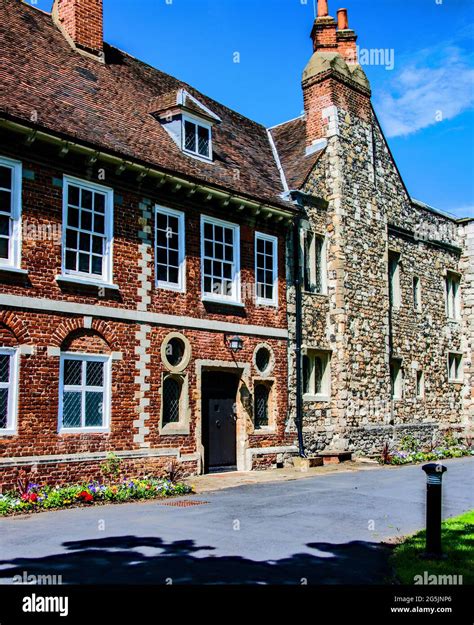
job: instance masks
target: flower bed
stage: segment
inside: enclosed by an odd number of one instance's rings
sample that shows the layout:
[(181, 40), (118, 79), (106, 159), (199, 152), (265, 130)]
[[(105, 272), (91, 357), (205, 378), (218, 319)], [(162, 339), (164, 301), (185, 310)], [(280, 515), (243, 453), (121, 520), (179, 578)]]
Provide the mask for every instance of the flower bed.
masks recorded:
[(437, 448), (430, 451), (418, 451), (414, 452), (394, 451), (388, 464), (397, 465), (420, 462), (430, 462), (448, 458), (456, 458), (471, 455), (471, 451), (465, 448), (457, 447), (452, 448)]
[(0, 495), (0, 515), (5, 515), (61, 508), (100, 503), (126, 502), (135, 500), (161, 498), (177, 495), (185, 495), (193, 492), (192, 487), (180, 482), (173, 482), (167, 479), (146, 477), (134, 479), (125, 479), (116, 483), (101, 483), (97, 481), (80, 484), (60, 486), (43, 486), (33, 483), (27, 484), (21, 492), (10, 492)]
[(449, 458), (459, 458), (465, 456), (474, 455), (472, 447), (472, 439), (466, 444), (461, 444), (449, 430), (444, 436), (444, 440), (432, 445), (430, 449), (420, 449), (418, 443), (414, 437), (409, 435), (403, 438), (400, 442), (400, 449), (394, 450), (386, 443), (379, 459), (380, 464), (402, 465), (410, 463), (425, 462), (431, 462)]

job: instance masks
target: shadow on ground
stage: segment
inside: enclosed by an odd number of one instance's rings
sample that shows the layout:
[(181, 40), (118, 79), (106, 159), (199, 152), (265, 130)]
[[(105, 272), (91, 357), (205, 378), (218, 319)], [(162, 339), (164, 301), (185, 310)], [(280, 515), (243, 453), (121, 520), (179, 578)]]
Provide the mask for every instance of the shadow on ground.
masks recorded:
[(67, 542), (62, 544), (66, 552), (39, 558), (18, 558), (0, 561), (0, 578), (3, 583), (10, 583), (15, 575), (61, 575), (63, 584), (166, 584), (170, 578), (173, 584), (300, 584), (305, 580), (310, 584), (384, 584), (390, 576), (388, 558), (391, 550), (387, 547), (374, 543), (355, 541), (344, 544), (310, 543), (306, 546), (315, 553), (300, 553), (279, 560), (257, 561), (238, 556), (213, 556), (214, 546), (197, 546), (193, 540), (166, 542), (158, 537), (117, 536), (98, 539)]

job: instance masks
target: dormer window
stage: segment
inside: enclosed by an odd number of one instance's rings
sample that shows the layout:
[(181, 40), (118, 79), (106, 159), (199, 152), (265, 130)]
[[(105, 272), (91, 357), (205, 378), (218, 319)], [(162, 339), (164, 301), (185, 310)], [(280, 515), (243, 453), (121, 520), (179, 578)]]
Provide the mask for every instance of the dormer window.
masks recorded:
[(221, 123), (221, 119), (211, 110), (207, 106), (183, 89), (163, 94), (152, 101), (150, 109), (151, 115), (160, 122), (163, 128), (183, 153), (190, 157), (200, 160), (209, 162), (213, 161), (213, 144), (212, 131), (214, 126)]
[(192, 118), (183, 115), (183, 150), (204, 158), (211, 159), (211, 126)]

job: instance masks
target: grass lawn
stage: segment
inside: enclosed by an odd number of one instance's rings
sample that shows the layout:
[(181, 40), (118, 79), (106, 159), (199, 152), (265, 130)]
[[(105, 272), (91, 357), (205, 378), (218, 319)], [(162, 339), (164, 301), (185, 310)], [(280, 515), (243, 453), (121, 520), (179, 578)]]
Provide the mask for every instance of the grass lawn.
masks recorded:
[(440, 560), (428, 560), (420, 558), (425, 546), (425, 530), (421, 531), (414, 535), (409, 537), (402, 543), (395, 548), (391, 560), (397, 578), (401, 583), (410, 585), (414, 584), (414, 579), (416, 575), (424, 576), (425, 570), (430, 575), (454, 575), (463, 577), (462, 581), (463, 585), (474, 584), (474, 510), (457, 517), (442, 522), (442, 546), (447, 558)]

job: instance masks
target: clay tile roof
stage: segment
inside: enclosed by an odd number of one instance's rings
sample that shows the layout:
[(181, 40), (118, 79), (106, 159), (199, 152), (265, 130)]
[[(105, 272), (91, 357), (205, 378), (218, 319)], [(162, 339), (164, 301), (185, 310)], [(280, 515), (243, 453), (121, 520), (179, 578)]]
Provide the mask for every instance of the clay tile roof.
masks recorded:
[[(202, 181), (248, 197), (289, 208), (289, 204), (280, 197), (283, 187), (266, 130), (263, 126), (237, 113), (200, 93), (188, 85), (134, 58), (112, 46), (104, 43), (105, 65), (74, 51), (54, 24), (50, 15), (18, 0), (0, 0), (0, 45), (2, 57), (1, 69), (0, 115), (32, 124), (32, 111), (38, 112), (36, 126), (79, 142), (84, 142), (165, 171), (188, 177), (198, 182)], [(153, 102), (162, 100), (166, 104), (179, 89), (184, 89), (222, 120), (213, 129), (214, 163), (207, 163), (183, 154), (152, 113)]]
[(270, 129), (287, 181), (288, 185), (290, 189), (301, 189), (314, 166), (320, 157), (324, 150), (320, 150), (306, 156), (306, 147), (305, 120), (303, 116), (274, 127)]
[(179, 90), (176, 90), (166, 93), (152, 99), (148, 108), (149, 112), (158, 113), (177, 107), (177, 95)]

